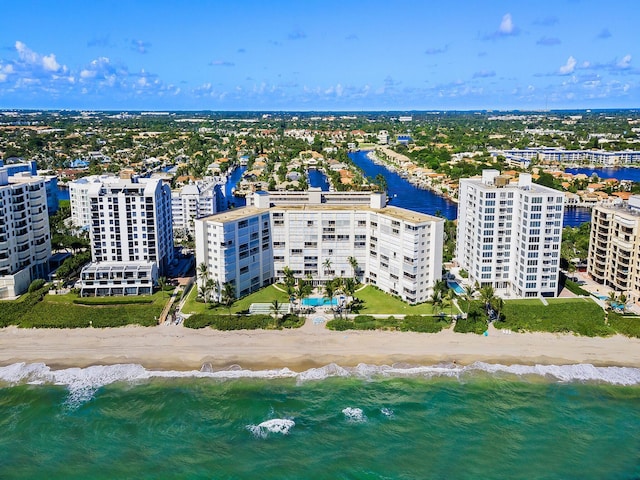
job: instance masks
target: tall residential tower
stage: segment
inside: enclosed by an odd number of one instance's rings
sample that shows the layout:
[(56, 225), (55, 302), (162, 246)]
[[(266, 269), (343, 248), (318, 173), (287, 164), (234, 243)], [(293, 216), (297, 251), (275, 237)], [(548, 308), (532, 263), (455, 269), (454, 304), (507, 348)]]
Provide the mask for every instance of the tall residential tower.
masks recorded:
[(555, 297), (558, 291), (560, 252), (564, 206), (564, 193), (532, 183), (530, 174), (521, 173), (516, 183), (512, 183), (510, 177), (503, 176), (496, 170), (484, 170), (481, 178), (460, 179), (456, 255), (461, 268), (467, 271), (471, 282), (477, 282), (481, 287), (491, 285), (498, 295), (517, 297)]

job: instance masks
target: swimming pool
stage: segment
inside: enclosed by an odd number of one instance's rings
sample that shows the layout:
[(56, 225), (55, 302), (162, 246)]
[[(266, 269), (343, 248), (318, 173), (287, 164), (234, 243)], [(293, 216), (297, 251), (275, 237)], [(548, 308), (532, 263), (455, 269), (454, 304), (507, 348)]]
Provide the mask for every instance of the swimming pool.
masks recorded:
[(466, 293), (465, 292), (464, 288), (460, 286), (457, 282), (453, 281), (447, 281), (447, 284), (449, 288), (453, 289), (456, 294), (459, 295), (463, 295)]
[(311, 306), (315, 307), (322, 306), (334, 306), (338, 304), (338, 298), (334, 297), (332, 299), (315, 297), (306, 298), (302, 299), (302, 306)]

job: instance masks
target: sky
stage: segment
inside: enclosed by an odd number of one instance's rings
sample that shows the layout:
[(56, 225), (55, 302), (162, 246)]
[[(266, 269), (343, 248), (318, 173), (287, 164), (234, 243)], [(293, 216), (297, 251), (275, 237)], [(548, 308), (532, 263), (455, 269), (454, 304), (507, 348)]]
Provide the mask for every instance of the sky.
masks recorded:
[(123, 1), (90, 0), (3, 1), (0, 16), (0, 109), (164, 110), (335, 111), (392, 110), (520, 110), (619, 108), (640, 108), (640, 3), (636, 0), (552, 0), (521, 1), (485, 0), (396, 1), (304, 0), (187, 0)]

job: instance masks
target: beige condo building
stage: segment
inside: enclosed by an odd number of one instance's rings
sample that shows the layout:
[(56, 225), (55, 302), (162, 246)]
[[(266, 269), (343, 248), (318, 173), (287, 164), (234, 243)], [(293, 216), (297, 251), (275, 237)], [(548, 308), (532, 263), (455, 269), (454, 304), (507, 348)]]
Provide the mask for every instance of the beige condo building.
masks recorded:
[(635, 195), (630, 197), (628, 204), (624, 207), (602, 206), (597, 206), (593, 209), (588, 261), (588, 272), (594, 281), (609, 287), (636, 303), (640, 300), (640, 196)]

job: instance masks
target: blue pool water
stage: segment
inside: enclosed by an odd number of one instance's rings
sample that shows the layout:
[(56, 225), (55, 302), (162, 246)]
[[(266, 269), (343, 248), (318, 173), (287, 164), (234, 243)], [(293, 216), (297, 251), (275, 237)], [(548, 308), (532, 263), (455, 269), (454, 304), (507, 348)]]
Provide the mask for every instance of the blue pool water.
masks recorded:
[(338, 300), (335, 296), (331, 299), (313, 297), (315, 298), (306, 298), (302, 299), (302, 305), (307, 306), (315, 306), (313, 307), (322, 306), (334, 306), (338, 304)]
[(456, 294), (459, 295), (463, 295), (465, 292), (464, 288), (460, 286), (457, 282), (453, 281), (448, 281), (447, 284), (449, 288), (453, 289)]

